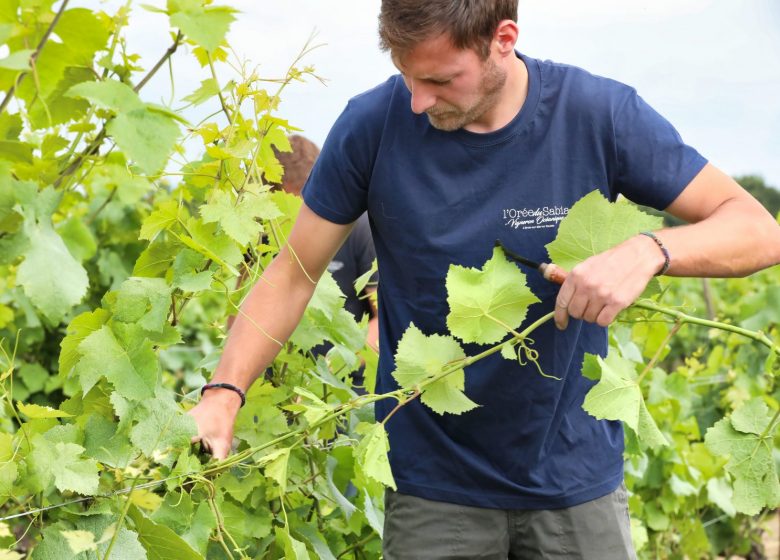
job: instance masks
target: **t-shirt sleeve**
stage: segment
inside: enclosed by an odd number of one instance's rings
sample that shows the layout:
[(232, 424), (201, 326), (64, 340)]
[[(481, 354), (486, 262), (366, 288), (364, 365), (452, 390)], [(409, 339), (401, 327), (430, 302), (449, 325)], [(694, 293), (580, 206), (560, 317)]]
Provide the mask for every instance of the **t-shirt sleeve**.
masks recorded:
[(706, 164), (707, 160), (693, 148), (684, 143), (678, 132), (668, 121), (652, 108), (632, 88), (627, 98), (616, 114), (614, 122), (618, 171), (613, 187), (613, 194), (620, 193), (635, 202), (662, 210), (669, 206)]
[(364, 118), (365, 111), (352, 99), (333, 126), (327, 137), (320, 154), (311, 172), (302, 192), (303, 199), (309, 208), (322, 217), (334, 223), (345, 224), (354, 222), (367, 209), (367, 193), (376, 150), (376, 141), (370, 131), (370, 123)]

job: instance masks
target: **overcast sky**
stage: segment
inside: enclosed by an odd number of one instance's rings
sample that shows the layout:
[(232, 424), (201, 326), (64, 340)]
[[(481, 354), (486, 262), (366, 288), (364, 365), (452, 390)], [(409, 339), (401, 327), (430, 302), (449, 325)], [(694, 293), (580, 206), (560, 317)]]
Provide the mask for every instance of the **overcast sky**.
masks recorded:
[[(733, 175), (752, 173), (763, 175), (768, 183), (780, 188), (780, 2), (776, 0), (520, 0), (518, 49), (531, 56), (573, 64), (632, 85), (653, 106), (675, 125), (684, 138), (715, 164)], [(257, 65), (262, 76), (280, 76), (314, 30), (318, 33), (315, 42), (325, 44), (305, 58), (327, 82), (296, 83), (286, 91), (280, 113), (319, 145), (349, 98), (385, 80), (394, 70), (387, 55), (378, 50), (376, 24), (380, 0), (234, 0), (225, 2), (241, 11), (227, 38), (238, 54)], [(143, 55), (142, 63), (149, 68), (170, 42), (166, 15), (149, 13), (135, 3), (128, 38), (128, 49)], [(177, 99), (193, 91), (208, 74), (179, 53), (174, 61)], [(169, 80), (165, 71), (146, 87), (142, 97), (157, 102), (168, 99)], [(80, 5), (96, 5), (86, 0), (81, 0)], [(163, 1), (146, 2), (163, 7)], [(229, 76), (228, 68), (219, 74)]]

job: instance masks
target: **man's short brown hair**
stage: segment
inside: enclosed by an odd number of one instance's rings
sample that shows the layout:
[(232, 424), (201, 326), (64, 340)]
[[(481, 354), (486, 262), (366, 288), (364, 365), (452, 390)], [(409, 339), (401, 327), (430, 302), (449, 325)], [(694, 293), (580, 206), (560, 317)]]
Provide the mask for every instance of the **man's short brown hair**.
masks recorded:
[(471, 48), (484, 60), (488, 57), (493, 36), (500, 21), (507, 20), (517, 21), (518, 0), (382, 0), (379, 22), (380, 48), (404, 55), (424, 40), (437, 36), (445, 32), (449, 34), (455, 47), (462, 49)]
[(277, 152), (277, 157), (284, 169), (282, 180), (283, 189), (289, 193), (299, 195), (321, 150), (313, 142), (301, 135), (290, 135), (289, 140), (292, 148), (292, 152)]

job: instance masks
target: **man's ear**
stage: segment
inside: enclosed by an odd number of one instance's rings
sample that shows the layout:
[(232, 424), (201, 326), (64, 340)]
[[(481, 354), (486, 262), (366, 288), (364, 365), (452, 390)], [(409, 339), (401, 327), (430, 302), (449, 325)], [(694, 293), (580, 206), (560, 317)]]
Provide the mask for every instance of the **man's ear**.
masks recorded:
[(514, 49), (519, 36), (519, 28), (516, 22), (509, 20), (502, 20), (495, 29), (492, 45), (501, 56), (506, 56), (514, 53)]

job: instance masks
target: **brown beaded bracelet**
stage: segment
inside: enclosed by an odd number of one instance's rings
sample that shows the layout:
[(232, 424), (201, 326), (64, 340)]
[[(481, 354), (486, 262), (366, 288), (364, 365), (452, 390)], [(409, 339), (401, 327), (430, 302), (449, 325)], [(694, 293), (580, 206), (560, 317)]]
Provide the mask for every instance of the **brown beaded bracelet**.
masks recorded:
[(639, 233), (646, 236), (650, 238), (655, 242), (662, 252), (665, 260), (663, 265), (661, 269), (654, 276), (659, 276), (665, 274), (668, 270), (671, 264), (671, 260), (669, 252), (659, 238), (653, 233), (649, 231), (643, 231)]
[(221, 388), (230, 390), (236, 392), (239, 396), (241, 400), (241, 408), (245, 405), (246, 400), (246, 396), (243, 390), (236, 386), (232, 384), (228, 383), (208, 383), (201, 388), (201, 397), (206, 390), (214, 388)]

